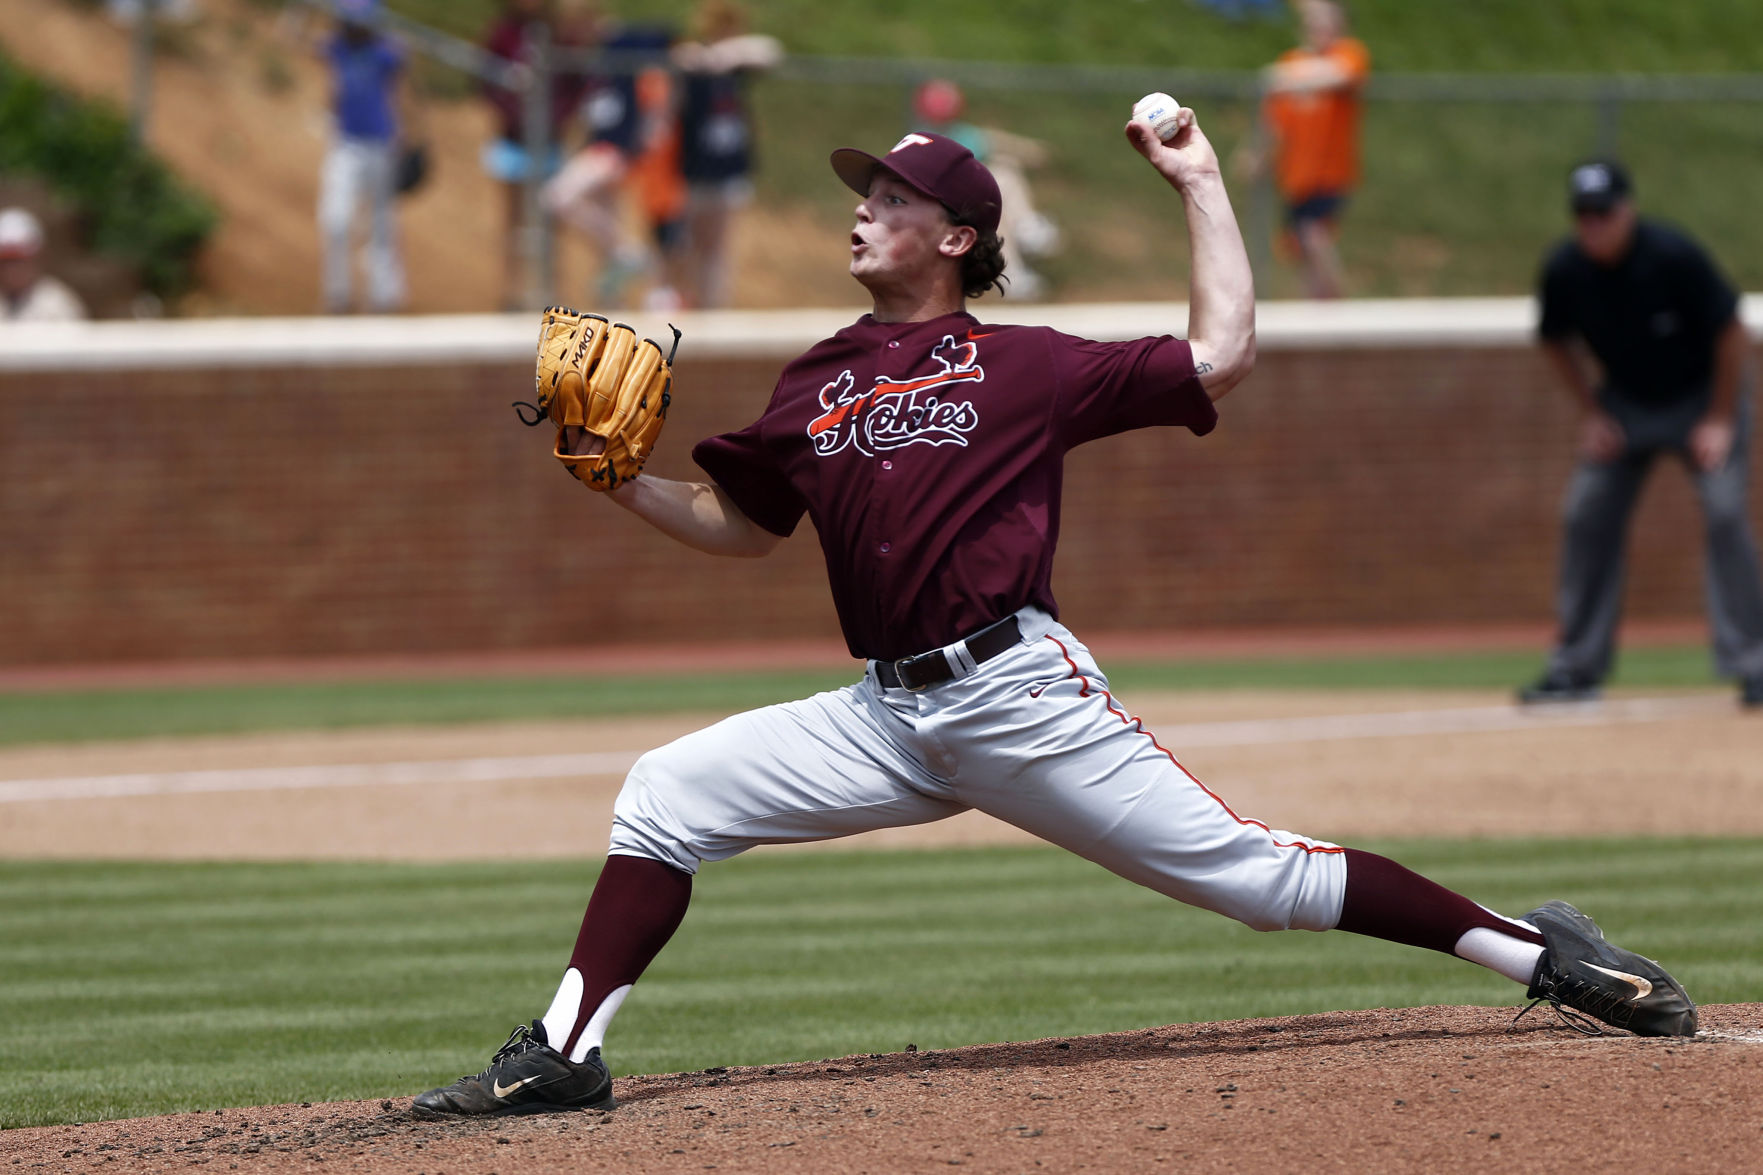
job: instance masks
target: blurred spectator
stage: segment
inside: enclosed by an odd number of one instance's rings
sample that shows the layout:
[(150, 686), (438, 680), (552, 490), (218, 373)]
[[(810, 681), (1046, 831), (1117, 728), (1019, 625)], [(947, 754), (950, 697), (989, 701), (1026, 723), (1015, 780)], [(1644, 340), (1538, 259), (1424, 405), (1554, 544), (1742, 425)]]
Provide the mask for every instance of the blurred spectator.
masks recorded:
[[(626, 306), (633, 281), (648, 283), (646, 302), (659, 310), (679, 307), (686, 188), (680, 171), (678, 118), (672, 79), (665, 65), (675, 35), (664, 25), (632, 24), (601, 29), (601, 46), (609, 61), (604, 73), (590, 80), (578, 112), (585, 127), (585, 143), (544, 190), (546, 209), (588, 236), (600, 252), (602, 267), (590, 299), (598, 306)], [(622, 197), (629, 195), (635, 206), (627, 216)]]
[(1568, 183), (1575, 233), (1555, 248), (1542, 271), (1539, 335), (1551, 364), (1583, 414), (1580, 462), (1565, 496), (1565, 540), (1558, 587), (1559, 636), (1544, 677), (1519, 695), (1527, 702), (1591, 699), (1611, 667), (1623, 585), (1623, 549), (1629, 518), (1645, 478), (1657, 456), (1675, 454), (1691, 473), (1706, 518), (1707, 590), (1716, 664), (1723, 674), (1740, 678), (1743, 704), (1763, 707), (1763, 583), (1747, 512), (1750, 346), (1738, 313), (1738, 295), (1698, 244), (1672, 227), (1637, 217), (1628, 173), (1614, 160), (1592, 160), (1573, 169)]
[(362, 253), (368, 309), (379, 313), (402, 307), (406, 292), (395, 215), (398, 163), (403, 142), (415, 140), (416, 113), (406, 76), (406, 57), (403, 48), (380, 29), (380, 0), (336, 0), (336, 29), (319, 47), (332, 75), (332, 137), (322, 169), (317, 214), (322, 243), (322, 295), (325, 312), (337, 314), (353, 310), (352, 248), (358, 216), (366, 210), (369, 228)]
[(37, 323), (81, 320), (87, 317), (85, 306), (72, 289), (58, 279), (42, 271), (41, 256), (46, 241), (42, 225), (32, 213), (19, 207), (0, 210), (0, 321)]
[(729, 268), (730, 227), (735, 212), (749, 203), (753, 195), (754, 129), (746, 91), (748, 79), (754, 72), (775, 67), (784, 58), (781, 44), (773, 37), (747, 33), (746, 11), (732, 0), (704, 0), (693, 15), (693, 39), (677, 46), (673, 57), (682, 72), (680, 124), (681, 169), (688, 188), (684, 285), (687, 298), (697, 307), (712, 308), (729, 305), (731, 282)]
[(953, 81), (934, 79), (923, 83), (913, 95), (913, 129), (939, 133), (964, 145), (989, 168), (999, 185), (1003, 209), (999, 229), (1011, 297), (1033, 300), (1046, 295), (1046, 278), (1029, 266), (1026, 256), (1042, 257), (1057, 252), (1061, 239), (1057, 224), (1036, 209), (1027, 171), (1045, 164), (1048, 152), (1042, 142), (994, 127), (982, 127), (963, 120), (966, 99)]
[[(485, 83), (482, 89), (496, 116), (496, 137), (483, 148), (482, 164), (487, 174), (502, 186), (504, 203), (504, 272), (502, 308), (517, 309), (525, 304), (523, 244), (526, 187), (529, 179), (542, 181), (558, 172), (562, 159), (561, 140), (589, 83), (580, 72), (553, 69), (546, 143), (535, 161), (527, 148), (525, 99), (521, 88)], [(486, 35), (482, 46), (491, 54), (526, 71), (529, 67), (541, 29), (558, 49), (571, 50), (592, 47), (598, 12), (591, 0), (569, 0), (560, 17), (554, 20), (551, 0), (502, 0), (502, 13)]]
[[(621, 199), (630, 173), (630, 154), (634, 141), (635, 85), (614, 66), (609, 72), (587, 78), (572, 120), (583, 129), (583, 143), (542, 190), (542, 201), (548, 213), (585, 235), (597, 250), (600, 270), (590, 301), (597, 306), (610, 308), (623, 305), (623, 289), (630, 279), (649, 271), (649, 250), (629, 227)], [(579, 33), (584, 42), (611, 53), (626, 52), (623, 35), (588, 8)]]
[[(1286, 208), (1286, 226), (1301, 260), (1305, 293), (1316, 298), (1340, 297), (1344, 287), (1335, 239), (1338, 217), (1358, 179), (1361, 90), (1370, 70), (1370, 55), (1363, 43), (1347, 35), (1347, 14), (1339, 0), (1293, 0), (1301, 24), (1304, 44), (1285, 53), (1266, 72), (1263, 118), (1271, 141), (1275, 179)], [(1239, 157), (1239, 165), (1251, 175), (1265, 172), (1267, 161), (1250, 150)]]
[(631, 165), (631, 182), (644, 222), (653, 242), (655, 266), (645, 301), (646, 309), (671, 310), (682, 307), (686, 260), (686, 183), (681, 168), (680, 131), (672, 76), (666, 67), (645, 67), (635, 78), (636, 140)]

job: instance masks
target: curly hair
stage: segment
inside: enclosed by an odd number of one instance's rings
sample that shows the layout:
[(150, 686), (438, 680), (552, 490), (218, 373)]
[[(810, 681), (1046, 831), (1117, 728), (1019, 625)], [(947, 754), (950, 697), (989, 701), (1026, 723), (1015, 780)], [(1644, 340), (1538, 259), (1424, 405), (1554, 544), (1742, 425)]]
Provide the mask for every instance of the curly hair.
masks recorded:
[[(995, 287), (1002, 294), (1009, 279), (1004, 275), (1005, 263), (1003, 252), (1003, 240), (995, 231), (980, 233), (974, 245), (961, 259), (961, 278), (964, 296), (968, 298), (977, 298)], [(973, 227), (971, 221), (952, 215), (951, 224)]]

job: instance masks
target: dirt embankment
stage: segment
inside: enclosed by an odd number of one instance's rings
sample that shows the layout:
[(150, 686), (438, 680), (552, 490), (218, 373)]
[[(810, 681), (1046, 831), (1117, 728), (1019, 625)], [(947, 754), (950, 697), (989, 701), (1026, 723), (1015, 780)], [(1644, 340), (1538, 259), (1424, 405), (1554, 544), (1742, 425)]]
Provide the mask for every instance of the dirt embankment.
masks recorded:
[[(327, 70), (308, 46), (322, 21), (297, 32), (262, 5), (243, 0), (200, 0), (200, 18), (191, 25), (166, 27), (155, 67), (149, 142), (182, 176), (210, 197), (222, 212), (221, 226), (202, 260), (202, 289), (179, 308), (184, 313), (307, 314), (318, 309), (319, 256), (315, 220), (319, 173), (329, 128)], [(428, 102), (424, 122), (434, 161), (433, 180), (400, 207), (412, 313), (497, 311), (502, 286), (503, 192), (482, 171), (478, 155), (493, 128), (486, 106), (474, 99)], [(95, 7), (62, 0), (8, 0), (0, 6), (0, 47), (23, 66), (79, 93), (127, 107), (131, 86), (131, 33)], [(853, 303), (854, 288), (836, 261), (844, 256), (843, 236), (758, 205), (736, 224), (737, 303), (753, 307)], [(581, 241), (559, 235), (558, 298), (583, 300), (597, 263)]]

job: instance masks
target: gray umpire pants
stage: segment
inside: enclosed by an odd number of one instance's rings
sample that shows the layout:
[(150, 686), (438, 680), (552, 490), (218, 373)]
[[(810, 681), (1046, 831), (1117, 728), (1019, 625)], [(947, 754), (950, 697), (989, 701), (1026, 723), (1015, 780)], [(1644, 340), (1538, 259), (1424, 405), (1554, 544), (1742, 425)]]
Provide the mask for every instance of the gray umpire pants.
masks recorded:
[(1763, 674), (1763, 582), (1747, 509), (1750, 426), (1748, 387), (1741, 403), (1732, 452), (1724, 466), (1710, 473), (1697, 469), (1687, 450), (1687, 431), (1664, 443), (1636, 444), (1611, 463), (1582, 462), (1570, 481), (1563, 506), (1565, 536), (1557, 598), (1559, 642), (1550, 659), (1549, 672), (1597, 682), (1611, 670), (1624, 583), (1624, 555), (1629, 521), (1645, 478), (1660, 455), (1676, 454), (1689, 471), (1701, 503), (1705, 524), (1705, 588), (1716, 668), (1723, 677), (1748, 677)]

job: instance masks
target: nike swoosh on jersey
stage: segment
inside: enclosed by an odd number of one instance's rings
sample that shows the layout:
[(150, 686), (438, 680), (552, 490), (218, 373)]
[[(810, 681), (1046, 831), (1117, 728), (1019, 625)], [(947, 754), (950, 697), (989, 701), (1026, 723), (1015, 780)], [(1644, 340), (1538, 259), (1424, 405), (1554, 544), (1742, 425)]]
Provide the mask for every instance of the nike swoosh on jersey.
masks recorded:
[(498, 1098), (505, 1098), (522, 1087), (538, 1079), (538, 1075), (533, 1075), (505, 1087), (497, 1079), (493, 1084), (493, 1095)]
[(1582, 966), (1610, 977), (1622, 980), (1635, 986), (1636, 994), (1630, 999), (1630, 1003), (1637, 1003), (1651, 994), (1654, 985), (1648, 980), (1639, 976), (1599, 966), (1582, 960)]

